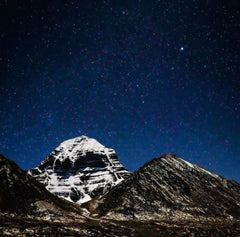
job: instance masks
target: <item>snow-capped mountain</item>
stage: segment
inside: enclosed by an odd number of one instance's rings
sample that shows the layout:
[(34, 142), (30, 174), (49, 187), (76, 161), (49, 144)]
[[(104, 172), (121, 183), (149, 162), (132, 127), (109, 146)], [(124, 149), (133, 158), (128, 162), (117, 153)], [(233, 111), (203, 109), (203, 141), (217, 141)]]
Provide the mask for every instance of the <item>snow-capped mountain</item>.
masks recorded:
[(120, 182), (131, 174), (119, 161), (115, 151), (112, 149), (107, 148), (94, 139), (85, 136), (81, 136), (63, 142), (37, 167), (29, 171), (29, 174), (45, 185), (48, 190), (53, 193), (70, 201), (81, 203), (83, 203), (104, 194)]

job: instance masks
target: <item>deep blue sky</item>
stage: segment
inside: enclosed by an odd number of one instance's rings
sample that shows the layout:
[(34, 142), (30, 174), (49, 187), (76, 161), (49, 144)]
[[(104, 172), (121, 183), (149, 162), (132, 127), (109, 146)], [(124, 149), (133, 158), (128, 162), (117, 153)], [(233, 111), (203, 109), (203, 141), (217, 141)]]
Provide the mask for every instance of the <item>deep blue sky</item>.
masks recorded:
[(118, 0), (94, 1), (89, 0), (63, 1), (57, 0), (15, 1), (8, 0), (0, 2), (0, 83), (0, 153), (17, 162), (22, 168), (27, 169), (37, 166), (61, 141), (82, 135), (95, 138), (103, 144), (116, 150), (122, 163), (132, 172), (151, 159), (165, 153), (174, 153), (185, 159), (226, 177), (240, 181), (240, 5), (238, 0), (200, 0), (122, 1)]

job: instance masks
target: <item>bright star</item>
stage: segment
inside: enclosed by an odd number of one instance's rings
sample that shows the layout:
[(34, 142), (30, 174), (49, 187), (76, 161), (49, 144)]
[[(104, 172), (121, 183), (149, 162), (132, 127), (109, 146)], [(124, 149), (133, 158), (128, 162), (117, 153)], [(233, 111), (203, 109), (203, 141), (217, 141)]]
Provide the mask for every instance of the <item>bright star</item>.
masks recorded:
[(183, 51), (184, 49), (184, 47), (181, 47), (180, 50)]

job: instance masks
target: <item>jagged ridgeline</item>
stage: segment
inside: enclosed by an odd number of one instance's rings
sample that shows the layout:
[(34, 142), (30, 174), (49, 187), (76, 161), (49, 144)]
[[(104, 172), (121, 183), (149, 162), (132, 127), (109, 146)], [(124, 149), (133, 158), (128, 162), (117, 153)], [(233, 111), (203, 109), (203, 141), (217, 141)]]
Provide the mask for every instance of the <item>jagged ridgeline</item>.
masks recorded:
[(113, 187), (118, 184), (131, 174), (119, 161), (116, 152), (112, 149), (107, 148), (94, 139), (82, 136), (68, 140), (62, 143), (37, 167), (29, 171), (29, 174), (45, 185), (49, 191), (72, 202), (82, 203), (101, 196), (109, 191)]

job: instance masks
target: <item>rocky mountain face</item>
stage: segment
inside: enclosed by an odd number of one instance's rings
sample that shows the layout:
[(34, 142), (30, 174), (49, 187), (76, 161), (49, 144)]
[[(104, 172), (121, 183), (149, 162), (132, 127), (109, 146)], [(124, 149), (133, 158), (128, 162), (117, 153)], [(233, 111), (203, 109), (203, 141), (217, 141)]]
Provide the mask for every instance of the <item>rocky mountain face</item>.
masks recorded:
[(125, 167), (121, 165), (115, 151), (112, 149), (107, 148), (94, 139), (82, 136), (68, 140), (62, 143), (37, 167), (29, 171), (29, 174), (35, 178), (40, 182), (52, 193), (73, 202), (82, 203), (101, 196), (109, 191), (113, 187), (118, 184), (131, 174)]
[(113, 189), (107, 194), (98, 200), (93, 200), (85, 205), (96, 216), (103, 216), (106, 218), (115, 218), (125, 220), (144, 219), (142, 220), (152, 219), (158, 220), (168, 218), (178, 220), (188, 219), (192, 221), (201, 218), (227, 219), (240, 219), (240, 186), (237, 182), (226, 179), (218, 175), (212, 173), (196, 165), (193, 165), (173, 155), (164, 155), (161, 157), (153, 160), (142, 167), (131, 176)]

